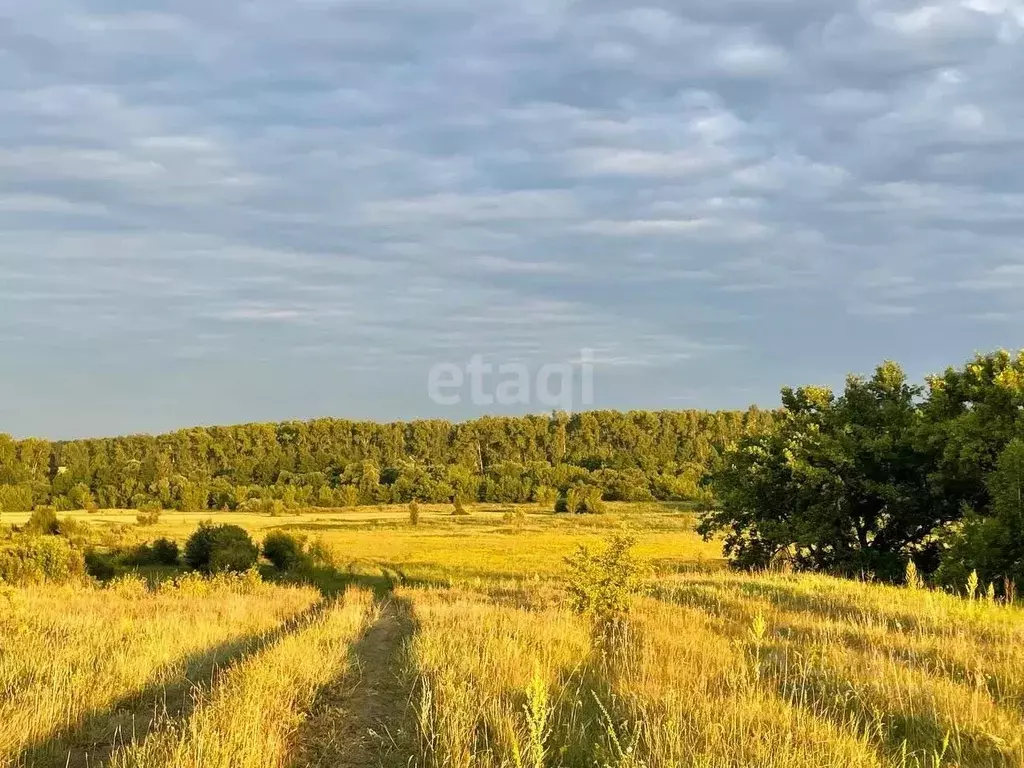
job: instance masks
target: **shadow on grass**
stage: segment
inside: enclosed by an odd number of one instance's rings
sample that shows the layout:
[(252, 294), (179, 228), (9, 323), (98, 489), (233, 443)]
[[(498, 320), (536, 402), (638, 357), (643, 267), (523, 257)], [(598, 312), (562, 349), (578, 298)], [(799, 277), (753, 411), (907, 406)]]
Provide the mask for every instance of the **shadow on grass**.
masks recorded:
[(188, 716), (193, 704), (193, 691), (199, 686), (211, 683), (224, 672), (310, 622), (326, 608), (327, 602), (320, 602), (291, 618), (272, 630), (243, 636), (191, 655), (185, 660), (182, 674), (174, 680), (148, 686), (140, 691), (117, 700), (104, 710), (86, 714), (69, 727), (58, 730), (43, 740), (25, 747), (12, 763), (18, 768), (66, 768), (76, 766), (97, 766), (105, 764), (114, 750), (145, 738), (155, 720)]
[[(851, 620), (850, 612), (829, 611), (829, 604), (772, 584), (741, 590), (742, 585), (730, 585), (732, 595), (697, 587), (653, 595), (661, 601), (703, 611), (733, 624), (738, 633), (747, 628), (761, 608), (756, 601), (762, 601), (785, 612), (773, 616), (774, 631), (786, 640), (770, 644), (760, 651), (761, 681), (790, 706), (799, 707), (846, 730), (864, 734), (881, 753), (908, 766), (930, 766), (948, 763), (992, 766), (1015, 765), (1020, 755), (1001, 739), (968, 722), (956, 723), (909, 697), (883, 695), (867, 678), (860, 680), (844, 675), (815, 651), (824, 643), (835, 644), (854, 654), (880, 653), (876, 640), (858, 630), (856, 624), (823, 635), (812, 627), (786, 624), (786, 614), (819, 620)], [(972, 696), (970, 671), (942, 657), (938, 648), (927, 654), (899, 648), (884, 651), (888, 663), (897, 663), (933, 679), (944, 679), (960, 685), (967, 703)], [(987, 681), (998, 688), (1006, 688), (1012, 683), (999, 678)]]
[(1020, 754), (998, 737), (968, 723), (950, 723), (937, 712), (926, 710), (910, 701), (892, 700), (882, 701), (825, 665), (800, 664), (796, 669), (789, 661), (791, 654), (784, 648), (776, 647), (762, 657), (764, 679), (780, 697), (792, 706), (804, 708), (816, 716), (863, 734), (890, 758), (904, 761), (905, 765), (936, 766), (943, 764), (989, 766), (1019, 765)]

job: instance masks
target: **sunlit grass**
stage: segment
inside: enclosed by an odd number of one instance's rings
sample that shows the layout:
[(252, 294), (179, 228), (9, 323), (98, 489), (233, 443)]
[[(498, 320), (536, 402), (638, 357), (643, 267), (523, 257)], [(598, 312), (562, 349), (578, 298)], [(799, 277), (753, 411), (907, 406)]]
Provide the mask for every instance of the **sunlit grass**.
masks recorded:
[(239, 766), (275, 768), (287, 765), (291, 738), (318, 690), (347, 669), (349, 646), (372, 618), (372, 595), (365, 591), (350, 591), (283, 639), (225, 674), (213, 688), (195, 691), (196, 708), (184, 722), (170, 719), (142, 742), (117, 753), (111, 763), (116, 768), (235, 768)]
[[(73, 586), (40, 586), (17, 589), (0, 587), (0, 765), (13, 764), (22, 748), (39, 748), (63, 729), (80, 726), (88, 715), (107, 711), (148, 688), (156, 699), (165, 687), (175, 685), (192, 672), (199, 673), (227, 660), (243, 643), (309, 607), (320, 598), (312, 589), (274, 587), (242, 578), (204, 582), (187, 578), (179, 587), (169, 583), (153, 593), (137, 580), (117, 583), (108, 588)], [(78, 734), (78, 742), (111, 741), (119, 724), (106, 719), (95, 726), (97, 732)], [(55, 764), (64, 764), (59, 738), (44, 753), (51, 753)]]
[[(810, 575), (736, 574), (723, 567), (718, 545), (696, 537), (691, 513), (655, 505), (613, 505), (610, 515), (570, 517), (526, 506), (524, 521), (498, 505), (478, 505), (468, 518), (451, 518), (448, 507), (422, 505), (420, 525), (411, 526), (405, 507), (370, 508), (279, 517), (212, 515), (247, 527), (257, 539), (278, 528), (318, 539), (344, 577), (370, 584), (362, 574), (384, 574), (412, 615), (402, 663), (393, 667), (408, 695), (388, 704), (409, 721), (412, 737), (395, 764), (441, 768), (541, 768), (810, 767), (987, 768), (1024, 765), (1024, 609), (982, 599)], [(250, 580), (217, 586), (192, 580), (186, 588), (147, 591), (137, 580), (115, 588), (41, 587), (2, 590), (0, 608), (0, 765), (33, 746), (36, 765), (64, 765), (61, 749), (78, 742), (114, 746), (117, 767), (212, 766), (251, 768), (289, 765), (316, 746), (299, 727), (318, 691), (351, 673), (350, 649), (378, 614), (367, 592), (354, 591), (338, 603), (326, 602), (310, 589), (259, 585)], [(635, 554), (652, 573), (647, 592), (635, 598), (625, 629), (611, 641), (600, 639), (566, 601), (564, 557), (580, 544), (594, 544), (625, 527), (638, 539)], [(133, 734), (110, 735), (131, 727), (121, 710), (140, 693), (172, 689), (184, 704), (158, 707), (156, 726), (144, 721)], [(157, 526), (127, 528), (132, 536), (185, 538), (203, 517), (166, 513)], [(224, 652), (220, 669), (182, 687), (190, 660), (242, 639), (248, 652)], [(333, 724), (320, 718), (316, 731), (323, 736)], [(352, 717), (341, 708), (330, 717)]]

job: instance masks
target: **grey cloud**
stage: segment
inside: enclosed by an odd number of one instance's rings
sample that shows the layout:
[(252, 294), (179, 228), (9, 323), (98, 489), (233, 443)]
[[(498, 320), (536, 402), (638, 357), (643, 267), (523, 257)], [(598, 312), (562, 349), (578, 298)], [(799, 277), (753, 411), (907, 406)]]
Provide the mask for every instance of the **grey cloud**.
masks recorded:
[[(1022, 220), (1024, 10), (1012, 0), (867, 0), (696, 0), (692, 3), (529, 0), (483, 4), (469, 0), (305, 0), (301, 1), (39, 0), (12, 8), (0, 22), (0, 291), (0, 335), (19, 371), (0, 394), (24, 405), (0, 412), (0, 428), (64, 434), (34, 384), (74, 360), (101, 360), (71, 396), (91, 415), (72, 428), (105, 432), (118, 411), (105, 392), (124, 393), (130, 361), (169, 373), (178, 367), (227, 392), (232, 364), (281, 387), (280, 401), (387, 417), (418, 408), (420, 361), (476, 353), (565, 360), (586, 346), (605, 351), (609, 405), (629, 405), (640, 390), (703, 393), (707, 406), (773, 402), (776, 387), (804, 373), (838, 382), (845, 370), (885, 356), (950, 362), (1004, 340), (1008, 319), (1019, 316)], [(155, 378), (154, 392), (170, 404), (162, 421), (143, 411), (123, 416), (137, 428), (171, 426), (211, 415)], [(414, 395), (384, 388), (359, 378), (369, 370), (389, 372)], [(286, 372), (272, 362), (285, 356), (296, 363)]]

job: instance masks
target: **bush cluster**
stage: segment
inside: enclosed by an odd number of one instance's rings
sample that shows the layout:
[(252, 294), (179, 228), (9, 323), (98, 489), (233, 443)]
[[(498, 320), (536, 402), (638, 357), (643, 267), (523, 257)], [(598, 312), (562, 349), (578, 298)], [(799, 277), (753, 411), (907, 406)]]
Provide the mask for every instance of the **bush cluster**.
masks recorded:
[(282, 531), (273, 531), (265, 537), (262, 548), (263, 556), (280, 571), (284, 572), (296, 570), (304, 563), (306, 558), (305, 545), (305, 538), (292, 535)]
[(185, 543), (184, 560), (189, 568), (206, 573), (239, 572), (247, 571), (256, 564), (259, 554), (259, 550), (247, 532), (239, 526), (224, 524), (218, 525), (204, 521)]
[(606, 509), (600, 489), (590, 486), (575, 486), (568, 489), (566, 493), (558, 497), (554, 508), (556, 513), (581, 514), (602, 514)]
[(16, 585), (44, 583), (63, 583), (84, 578), (86, 574), (85, 559), (82, 552), (73, 546), (65, 539), (55, 536), (30, 536), (17, 538), (0, 547), (0, 581)]
[(162, 511), (161, 505), (156, 502), (147, 502), (140, 506), (136, 518), (139, 526), (150, 526), (155, 525), (159, 522)]

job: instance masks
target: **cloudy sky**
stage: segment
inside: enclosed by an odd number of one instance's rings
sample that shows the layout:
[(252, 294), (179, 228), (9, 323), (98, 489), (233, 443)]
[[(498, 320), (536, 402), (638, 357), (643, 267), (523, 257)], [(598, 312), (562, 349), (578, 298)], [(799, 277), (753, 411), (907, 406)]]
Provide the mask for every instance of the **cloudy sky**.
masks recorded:
[(531, 369), (595, 350), (595, 407), (728, 407), (775, 403), (782, 384), (835, 383), (886, 358), (897, 358), (916, 378), (990, 348), (1020, 346), (1024, 303), (1024, 1), (1013, 0), (697, 0), (632, 4), (618, 0), (35, 0), (0, 5), (0, 432), (60, 437), (323, 415), (376, 418), (468, 417), (496, 407), (435, 405), (426, 393), (429, 367), (481, 354), (495, 363), (524, 362)]

